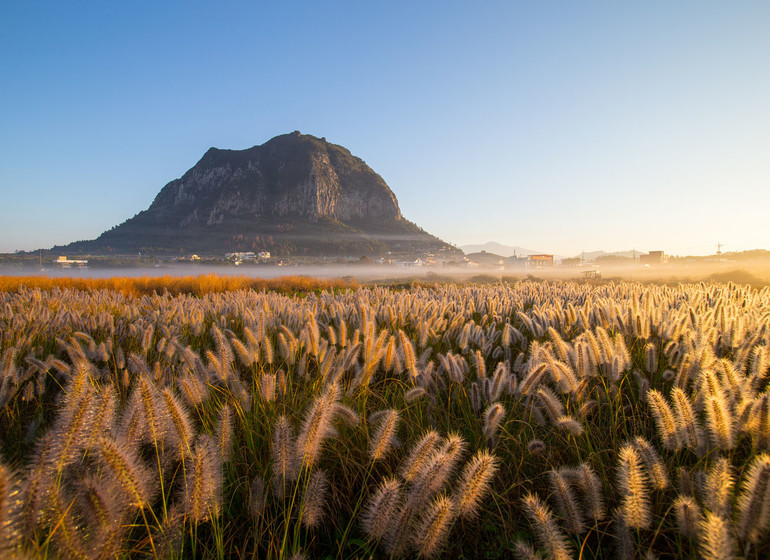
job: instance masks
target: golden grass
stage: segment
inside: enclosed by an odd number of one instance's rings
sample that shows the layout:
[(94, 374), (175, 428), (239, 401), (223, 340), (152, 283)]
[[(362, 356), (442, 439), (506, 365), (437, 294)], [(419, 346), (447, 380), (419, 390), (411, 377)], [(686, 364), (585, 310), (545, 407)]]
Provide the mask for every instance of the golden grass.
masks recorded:
[(38, 557), (263, 558), (504, 557), (516, 550), (524, 557), (697, 557), (766, 558), (770, 537), (770, 288), (705, 283), (673, 287), (622, 283), (535, 282), (320, 290), (311, 278), (272, 280), (277, 289), (244, 289), (251, 278), (214, 277), (84, 280), (35, 278), (28, 284), (6, 282), (0, 297), (0, 551)]
[(192, 276), (154, 276), (95, 278), (81, 278), (34, 276), (0, 276), (0, 292), (17, 292), (24, 288), (32, 289), (51, 290), (56, 288), (86, 291), (109, 290), (116, 291), (128, 296), (137, 296), (168, 292), (172, 295), (189, 294), (199, 296), (209, 293), (221, 293), (242, 290), (268, 290), (286, 293), (309, 292), (316, 292), (324, 290), (353, 289), (358, 288), (358, 283), (352, 279), (321, 279), (302, 276), (290, 276), (268, 279), (245, 276), (229, 276), (213, 274)]

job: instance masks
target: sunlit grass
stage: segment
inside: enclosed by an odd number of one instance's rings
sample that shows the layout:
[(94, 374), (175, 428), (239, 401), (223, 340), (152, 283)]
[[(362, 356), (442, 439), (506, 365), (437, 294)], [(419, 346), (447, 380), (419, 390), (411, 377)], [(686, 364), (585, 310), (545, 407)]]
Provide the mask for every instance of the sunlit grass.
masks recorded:
[(770, 543), (770, 289), (702, 283), (669, 287), (624, 283), (588, 284), (541, 282), (355, 288), (350, 282), (204, 276), (97, 280), (3, 278), (0, 304), (0, 549), (51, 558), (222, 558), (505, 557), (543, 554), (547, 557), (692, 556), (762, 558)]
[(352, 279), (321, 279), (303, 276), (290, 276), (268, 279), (253, 277), (209, 274), (194, 276), (153, 276), (131, 277), (86, 278), (32, 276), (0, 276), (0, 291), (14, 292), (24, 288), (47, 290), (55, 288), (92, 291), (97, 290), (113, 290), (125, 295), (136, 296), (167, 292), (172, 295), (189, 294), (200, 296), (209, 293), (218, 293), (242, 290), (269, 290), (290, 293), (352, 288), (356, 288), (358, 284)]

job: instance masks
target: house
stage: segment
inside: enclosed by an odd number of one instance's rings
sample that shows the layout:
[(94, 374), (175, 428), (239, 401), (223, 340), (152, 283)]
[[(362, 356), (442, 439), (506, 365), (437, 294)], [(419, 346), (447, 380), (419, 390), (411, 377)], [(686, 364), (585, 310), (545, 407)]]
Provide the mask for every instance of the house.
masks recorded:
[(468, 254), (465, 256), (468, 262), (468, 266), (482, 266), (482, 267), (502, 269), (504, 268), (505, 260), (501, 255), (487, 252), (483, 250), (482, 251)]
[(649, 265), (654, 264), (664, 264), (668, 263), (669, 256), (662, 251), (650, 251), (645, 255), (640, 255), (639, 260), (641, 264)]
[(81, 259), (69, 259), (65, 256), (60, 256), (52, 262), (59, 265), (63, 268), (72, 268), (74, 264), (74, 266), (78, 268), (86, 268), (89, 260)]
[(424, 265), (424, 261), (422, 259), (418, 258), (413, 261), (402, 261), (397, 263), (398, 267), (409, 268), (413, 268), (420, 267)]
[(550, 267), (554, 267), (554, 258), (553, 254), (537, 254), (535, 255), (531, 255), (528, 257), (531, 265), (537, 268)]
[(253, 252), (234, 252), (225, 254), (225, 259), (231, 261), (237, 265), (243, 262), (255, 262), (257, 258), (256, 254)]

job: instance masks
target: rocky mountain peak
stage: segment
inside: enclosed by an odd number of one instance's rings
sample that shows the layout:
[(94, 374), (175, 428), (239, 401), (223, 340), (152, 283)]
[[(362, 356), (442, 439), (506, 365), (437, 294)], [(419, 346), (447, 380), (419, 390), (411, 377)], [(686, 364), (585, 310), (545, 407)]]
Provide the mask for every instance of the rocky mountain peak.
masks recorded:
[(177, 251), (189, 247), (206, 247), (212, 250), (259, 249), (304, 254), (318, 254), (331, 249), (340, 253), (378, 254), (392, 249), (430, 252), (442, 247), (451, 251), (450, 247), (403, 218), (396, 197), (384, 180), (362, 160), (343, 147), (314, 136), (295, 131), (244, 150), (210, 148), (191, 169), (162, 188), (148, 209), (102, 235), (94, 242), (78, 242), (78, 248), (85, 250), (108, 247), (113, 250), (136, 250), (140, 245), (166, 251)]

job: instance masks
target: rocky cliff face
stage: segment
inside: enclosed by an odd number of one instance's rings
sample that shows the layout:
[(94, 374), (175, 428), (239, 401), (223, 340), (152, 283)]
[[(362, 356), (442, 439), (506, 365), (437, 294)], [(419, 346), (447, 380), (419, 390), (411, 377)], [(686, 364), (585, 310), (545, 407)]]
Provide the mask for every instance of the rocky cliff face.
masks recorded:
[(363, 220), (398, 221), (402, 219), (396, 198), (385, 182), (361, 160), (344, 148), (314, 137), (296, 132), (274, 138), (263, 145), (240, 151), (210, 149), (197, 164), (181, 178), (171, 182), (164, 187), (148, 210), (148, 216), (163, 224), (173, 223), (179, 226), (220, 224), (229, 218), (297, 218), (310, 219), (327, 218), (344, 222)]
[(144, 249), (157, 252), (255, 250), (266, 250), (284, 255), (299, 254), (374, 255), (389, 251), (405, 253), (446, 251), (459, 252), (402, 217), (395, 195), (380, 176), (346, 149), (310, 135), (296, 132), (276, 137), (262, 145), (243, 150), (209, 149), (197, 164), (182, 176), (164, 186), (148, 209), (100, 236), (97, 240), (72, 244), (65, 249), (80, 252), (131, 252)]

